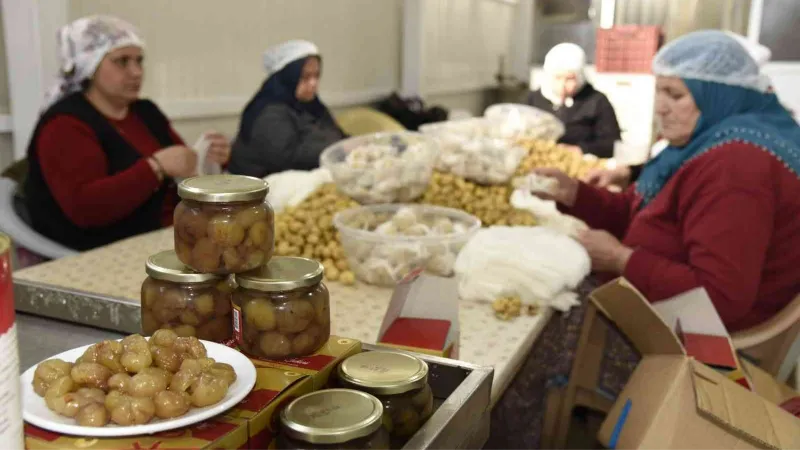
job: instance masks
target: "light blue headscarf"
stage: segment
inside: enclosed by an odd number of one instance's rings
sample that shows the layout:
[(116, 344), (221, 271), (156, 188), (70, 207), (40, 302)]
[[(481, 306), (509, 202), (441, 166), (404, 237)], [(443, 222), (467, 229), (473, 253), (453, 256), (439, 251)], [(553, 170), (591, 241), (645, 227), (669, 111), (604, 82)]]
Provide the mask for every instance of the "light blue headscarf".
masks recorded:
[[(670, 179), (683, 165), (717, 145), (737, 140), (753, 144), (772, 154), (796, 175), (800, 177), (800, 127), (772, 93), (761, 92), (754, 86), (737, 86), (727, 82), (708, 81), (728, 69), (718, 59), (707, 58), (698, 65), (698, 52), (718, 52), (713, 43), (728, 46), (725, 50), (729, 58), (732, 52), (740, 64), (730, 64), (732, 71), (741, 71), (744, 66), (750, 73), (752, 81), (758, 79), (758, 67), (741, 45), (720, 31), (722, 37), (712, 32), (694, 33), (676, 41), (661, 51), (654, 62), (654, 70), (658, 75), (666, 60), (673, 68), (686, 61), (675, 62), (676, 55), (694, 59), (692, 70), (701, 74), (718, 73), (700, 79), (690, 76), (682, 78), (701, 113), (690, 141), (685, 147), (669, 146), (646, 165), (634, 188), (642, 197), (640, 209), (652, 201)], [(712, 44), (697, 48), (698, 35), (707, 44), (711, 35)], [(729, 40), (735, 44), (731, 47), (724, 39)], [(702, 66), (702, 62), (707, 64), (706, 71)], [(744, 75), (739, 80), (748, 78)]]

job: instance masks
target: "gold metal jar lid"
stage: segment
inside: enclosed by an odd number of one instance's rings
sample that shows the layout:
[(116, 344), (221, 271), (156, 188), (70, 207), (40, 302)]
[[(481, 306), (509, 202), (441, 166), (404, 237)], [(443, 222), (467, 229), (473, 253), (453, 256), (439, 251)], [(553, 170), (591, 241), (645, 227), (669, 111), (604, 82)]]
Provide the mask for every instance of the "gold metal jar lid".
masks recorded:
[(211, 203), (242, 202), (263, 200), (269, 191), (269, 186), (267, 182), (259, 178), (237, 175), (222, 174), (216, 175), (198, 176), (183, 180), (178, 187), (178, 194), (183, 199)]
[(404, 353), (388, 351), (369, 351), (350, 356), (341, 363), (338, 369), (339, 380), (346, 386), (367, 391), (376, 395), (392, 395), (399, 394), (424, 387), (427, 383), (428, 373), (428, 367), (426, 363), (417, 357)]
[(322, 280), (324, 268), (318, 261), (300, 257), (277, 256), (270, 259), (268, 263), (251, 271), (235, 275), (236, 282), (241, 288), (270, 292), (283, 292), (319, 284)]
[(281, 413), (282, 432), (290, 438), (314, 444), (340, 444), (351, 440), (368, 436), (378, 430), (382, 425), (383, 406), (378, 399), (367, 393), (346, 389), (327, 389), (304, 395), (291, 402)]
[(224, 278), (212, 274), (196, 273), (182, 263), (178, 258), (174, 250), (168, 250), (160, 252), (149, 257), (146, 263), (146, 273), (152, 278), (165, 281), (181, 283), (200, 283), (220, 280)]

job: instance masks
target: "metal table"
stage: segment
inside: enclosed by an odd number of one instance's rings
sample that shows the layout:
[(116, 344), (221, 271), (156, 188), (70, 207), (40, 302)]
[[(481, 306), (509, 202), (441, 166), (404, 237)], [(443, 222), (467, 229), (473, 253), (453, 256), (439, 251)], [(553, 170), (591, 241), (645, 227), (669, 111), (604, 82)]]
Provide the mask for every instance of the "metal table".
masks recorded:
[[(480, 449), (488, 439), (490, 415), (489, 409), (492, 386), (493, 369), (453, 360), (424, 355), (417, 355), (429, 363), (430, 375), (429, 380), (438, 408), (428, 421), (402, 448), (411, 449), (443, 448), (452, 449)], [(104, 339), (120, 339), (124, 334), (19, 313), (17, 319), (20, 347), (21, 367), (23, 371), (44, 359), (72, 348), (97, 342)], [(375, 346), (364, 344), (364, 350), (374, 350)]]

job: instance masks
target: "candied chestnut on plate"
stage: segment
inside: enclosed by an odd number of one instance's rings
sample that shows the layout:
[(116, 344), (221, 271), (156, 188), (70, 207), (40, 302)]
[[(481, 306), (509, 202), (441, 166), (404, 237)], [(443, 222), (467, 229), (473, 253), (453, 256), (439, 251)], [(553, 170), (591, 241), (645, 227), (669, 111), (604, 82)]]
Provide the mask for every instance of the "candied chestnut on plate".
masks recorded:
[(153, 255), (146, 261), (146, 271), (148, 276), (143, 283), (141, 291), (141, 318), (143, 334), (148, 336), (160, 329), (170, 329), (179, 336), (186, 337), (193, 336), (205, 340), (223, 343), (232, 338), (231, 297), (234, 287), (226, 278), (212, 274), (195, 273), (181, 262), (174, 251), (168, 250)]
[(176, 208), (174, 215), (174, 229), (175, 249), (179, 259), (193, 270), (203, 273), (226, 274), (242, 272), (254, 269), (269, 261), (274, 251), (274, 213), (269, 203), (265, 201), (269, 188), (265, 181), (257, 178), (235, 175), (211, 175), (191, 178), (182, 181), (177, 190), (182, 200)]
[(234, 334), (242, 350), (252, 356), (270, 359), (280, 359), (310, 355), (323, 346), (330, 336), (329, 292), (322, 281), (323, 267), (318, 261), (297, 257), (275, 257), (262, 268), (234, 276), (238, 287), (234, 295)]
[(390, 438), (382, 424), (383, 408), (381, 402), (370, 394), (347, 389), (327, 389), (307, 394), (296, 399), (283, 409), (280, 416), (281, 426), (276, 445), (278, 449), (291, 450), (310, 449), (390, 449)]
[(341, 363), (338, 369), (338, 381), (341, 386), (369, 393), (375, 396), (382, 402), (385, 411), (384, 424), (394, 439), (407, 439), (417, 432), (433, 412), (433, 396), (428, 381), (428, 366), (424, 361), (410, 354), (391, 351), (369, 351), (350, 356)]
[(252, 362), (238, 350), (220, 344), (191, 337), (179, 337), (174, 331), (161, 329), (156, 331), (149, 339), (137, 334), (118, 340), (107, 340), (59, 353), (27, 370), (21, 376), (23, 418), (28, 423), (57, 434), (90, 437), (110, 437), (146, 435), (185, 427), (214, 417), (236, 405), (251, 392), (256, 380), (256, 371)]

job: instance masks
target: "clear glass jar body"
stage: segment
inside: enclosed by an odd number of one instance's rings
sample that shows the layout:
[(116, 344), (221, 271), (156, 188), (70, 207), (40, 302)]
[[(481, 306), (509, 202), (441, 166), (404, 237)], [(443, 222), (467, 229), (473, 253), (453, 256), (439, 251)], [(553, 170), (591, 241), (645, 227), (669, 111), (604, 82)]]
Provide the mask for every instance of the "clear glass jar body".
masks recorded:
[(241, 332), (235, 333), (241, 349), (252, 356), (270, 359), (281, 359), (311, 355), (324, 345), (330, 337), (330, 302), (329, 293), (323, 282), (317, 284), (286, 291), (263, 291), (239, 287), (234, 294), (233, 302), (240, 317)]
[(269, 261), (274, 251), (274, 212), (270, 204), (265, 201), (219, 203), (208, 203), (184, 199), (177, 206), (174, 215), (174, 230), (175, 250), (180, 261), (197, 272), (220, 274), (240, 273), (257, 268)]
[(373, 394), (384, 404), (384, 425), (390, 433), (393, 438), (406, 439), (415, 434), (433, 413), (433, 396), (430, 386), (426, 383), (423, 387), (400, 394), (388, 395)]
[(350, 440), (342, 443), (332, 444), (315, 444), (291, 438), (280, 433), (276, 441), (276, 448), (283, 450), (305, 450), (328, 449), (346, 449), (350, 450), (373, 449), (390, 449), (390, 437), (385, 428), (381, 427), (374, 432), (367, 436)]
[(231, 298), (234, 287), (225, 279), (204, 282), (184, 283), (166, 281), (148, 277), (143, 283), (141, 291), (141, 323), (143, 335), (149, 336), (159, 329), (170, 329), (180, 336), (194, 336), (200, 339), (223, 343), (233, 338)]

